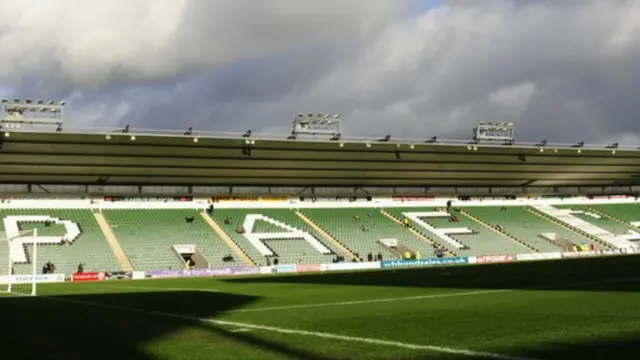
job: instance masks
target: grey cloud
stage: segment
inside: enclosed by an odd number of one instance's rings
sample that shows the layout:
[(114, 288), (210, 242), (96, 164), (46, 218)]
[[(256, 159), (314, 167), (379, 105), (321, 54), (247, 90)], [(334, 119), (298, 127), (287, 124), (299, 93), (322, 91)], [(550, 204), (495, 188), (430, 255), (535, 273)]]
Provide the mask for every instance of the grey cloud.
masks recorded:
[[(35, 27), (7, 26), (0, 29), (0, 71), (0, 80), (17, 88), (19, 93), (30, 91), (60, 96), (72, 93), (71, 123), (110, 125), (130, 123), (137, 127), (182, 129), (190, 125), (203, 130), (230, 131), (258, 130), (286, 132), (292, 118), (298, 111), (335, 112), (343, 115), (347, 134), (377, 137), (391, 132), (395, 136), (427, 137), (432, 135), (468, 138), (476, 121), (516, 121), (518, 138), (529, 141), (611, 141), (616, 138), (633, 143), (640, 132), (640, 103), (636, 99), (640, 86), (640, 3), (629, 1), (467, 1), (450, 1), (419, 16), (408, 16), (398, 1), (260, 1), (248, 6), (236, 1), (138, 1), (129, 14), (122, 11), (125, 1), (100, 2), (106, 12), (81, 21), (80, 9), (54, 31), (50, 23)], [(0, 0), (0, 11), (9, 9), (17, 23), (29, 23), (38, 17), (22, 7)], [(36, 45), (21, 49), (14, 44), (17, 38), (30, 39)], [(107, 26), (102, 16), (121, 20)], [(75, 5), (87, 10), (86, 0)], [(68, 7), (54, 14), (72, 11)]]

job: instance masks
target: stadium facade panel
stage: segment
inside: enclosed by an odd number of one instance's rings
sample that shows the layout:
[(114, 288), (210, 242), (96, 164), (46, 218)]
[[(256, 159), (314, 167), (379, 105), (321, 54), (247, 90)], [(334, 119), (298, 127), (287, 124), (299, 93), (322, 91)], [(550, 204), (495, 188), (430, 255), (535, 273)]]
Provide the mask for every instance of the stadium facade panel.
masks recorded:
[(629, 186), (640, 184), (640, 151), (562, 147), (542, 149), (534, 146), (503, 146), (423, 143), (417, 144), (387, 142), (279, 140), (252, 138), (200, 138), (185, 136), (103, 133), (12, 132), (2, 134), (2, 149), (0, 153), (0, 183), (9, 184), (168, 185), (233, 186), (352, 186), (409, 187), (455, 186), (466, 187), (488, 186), (527, 187)]

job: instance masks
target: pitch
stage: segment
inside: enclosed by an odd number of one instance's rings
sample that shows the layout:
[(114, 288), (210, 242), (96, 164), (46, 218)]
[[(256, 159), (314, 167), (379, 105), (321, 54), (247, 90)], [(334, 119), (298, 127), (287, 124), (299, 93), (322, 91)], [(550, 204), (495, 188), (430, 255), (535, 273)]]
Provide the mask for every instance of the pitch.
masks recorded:
[(640, 358), (640, 350), (636, 345), (640, 339), (640, 256), (618, 257), (460, 267), (230, 279), (206, 278), (41, 285), (39, 298), (2, 296), (0, 306), (4, 327), (4, 351), (14, 359), (155, 359), (261, 359), (392, 359), (396, 360), (449, 359), (569, 359)]

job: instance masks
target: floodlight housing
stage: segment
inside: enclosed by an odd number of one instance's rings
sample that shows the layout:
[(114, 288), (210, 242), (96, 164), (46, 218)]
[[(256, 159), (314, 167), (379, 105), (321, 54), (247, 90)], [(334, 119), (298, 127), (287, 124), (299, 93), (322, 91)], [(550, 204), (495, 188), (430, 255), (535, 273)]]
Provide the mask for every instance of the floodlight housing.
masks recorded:
[(515, 142), (514, 125), (513, 123), (503, 122), (479, 122), (477, 126), (473, 130), (473, 139), (477, 141), (500, 142), (507, 142), (511, 143)]
[(340, 132), (340, 119), (339, 115), (324, 113), (306, 113), (306, 117), (304, 113), (299, 113), (294, 119), (293, 124), (292, 135), (298, 136), (299, 135), (327, 135), (334, 136)]
[(1, 108), (0, 119), (0, 123), (5, 124), (21, 124), (44, 125), (53, 125), (60, 127), (63, 122), (63, 107), (51, 100), (47, 105), (41, 100), (35, 101), (31, 99), (26, 99), (22, 101), (16, 98), (11, 101), (4, 99), (0, 102)]

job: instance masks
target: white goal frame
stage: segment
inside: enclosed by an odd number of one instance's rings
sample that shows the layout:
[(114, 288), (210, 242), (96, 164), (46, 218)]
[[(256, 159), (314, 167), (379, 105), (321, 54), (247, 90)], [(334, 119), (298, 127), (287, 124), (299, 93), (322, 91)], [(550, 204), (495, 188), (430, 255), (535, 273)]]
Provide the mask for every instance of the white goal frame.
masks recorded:
[[(16, 294), (30, 296), (37, 296), (37, 284), (38, 266), (37, 262), (38, 256), (38, 230), (36, 227), (35, 229), (26, 231), (15, 238), (7, 239), (7, 245), (9, 249), (8, 254), (8, 262), (9, 264), (7, 280), (7, 293)], [(31, 290), (30, 294), (18, 293), (13, 292), (14, 285), (19, 285), (13, 283), (14, 271), (14, 263), (12, 255), (12, 249), (13, 251), (12, 242), (17, 238), (22, 237), (32, 232), (33, 241), (31, 242), (32, 246), (31, 263), (32, 267), (31, 276)]]

